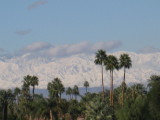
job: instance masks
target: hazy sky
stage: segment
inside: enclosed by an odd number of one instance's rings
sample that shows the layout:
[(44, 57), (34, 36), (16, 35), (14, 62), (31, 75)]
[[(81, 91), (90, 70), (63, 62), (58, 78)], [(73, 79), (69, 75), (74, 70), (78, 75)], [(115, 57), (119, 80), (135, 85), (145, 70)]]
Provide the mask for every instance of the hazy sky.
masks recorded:
[(153, 51), (159, 51), (160, 43), (160, 0), (1, 0), (0, 3), (0, 51), (5, 51), (12, 52), (20, 50), (33, 50), (35, 46), (38, 46), (38, 50), (42, 48), (59, 46), (63, 47), (69, 44), (73, 46), (85, 44), (85, 49), (92, 44), (92, 50), (98, 43), (101, 47), (104, 42), (106, 45), (111, 44), (118, 49), (115, 50), (140, 51), (148, 52)]

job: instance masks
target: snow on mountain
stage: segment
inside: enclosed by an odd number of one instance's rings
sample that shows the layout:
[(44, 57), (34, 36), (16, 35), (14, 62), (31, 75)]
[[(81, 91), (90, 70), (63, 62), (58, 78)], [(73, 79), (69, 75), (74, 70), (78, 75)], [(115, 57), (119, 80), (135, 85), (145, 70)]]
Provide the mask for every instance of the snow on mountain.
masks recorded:
[[(17, 57), (12, 58), (10, 59), (0, 60), (0, 88), (7, 88), (20, 87), (22, 84), (23, 77), (29, 74), (30, 75), (36, 75), (40, 79), (38, 88), (44, 88), (44, 90), (47, 86), (48, 82), (52, 81), (55, 77), (59, 77), (62, 81), (63, 83), (66, 87), (71, 86), (71, 87), (75, 85), (82, 86), (85, 80), (89, 81), (91, 87), (96, 87), (101, 85), (101, 71), (100, 66), (94, 64), (95, 55), (93, 54), (88, 55), (84, 54), (82, 54), (61, 58), (49, 58), (37, 56), (33, 56), (29, 54), (25, 54), (25, 55)], [(148, 54), (139, 54), (131, 52), (127, 52), (130, 56), (132, 60), (132, 64), (133, 64), (131, 69), (127, 70), (126, 76), (126, 80), (127, 84), (132, 83), (141, 83), (146, 84), (149, 77), (153, 74), (160, 74), (160, 53)], [(119, 70), (114, 72), (114, 85), (116, 86), (120, 84), (121, 84), (123, 77), (123, 70)], [(105, 71), (104, 74), (104, 80), (105, 86), (110, 86), (109, 71)], [(120, 52), (112, 53), (118, 57), (123, 53), (127, 53), (126, 52)]]

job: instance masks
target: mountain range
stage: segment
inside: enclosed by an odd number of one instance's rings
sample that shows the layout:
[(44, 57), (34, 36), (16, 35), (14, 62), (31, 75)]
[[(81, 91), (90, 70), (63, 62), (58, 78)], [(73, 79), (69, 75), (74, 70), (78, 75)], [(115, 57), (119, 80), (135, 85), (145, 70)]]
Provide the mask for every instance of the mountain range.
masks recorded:
[[(83, 83), (87, 80), (89, 83), (91, 87), (96, 87), (101, 86), (101, 69), (99, 65), (94, 65), (95, 54), (79, 54), (71, 56), (59, 57), (60, 58), (51, 57), (39, 56), (33, 55), (29, 53), (27, 53), (23, 55), (10, 58), (1, 57), (0, 60), (0, 88), (10, 88), (19, 87), (22, 85), (23, 77), (29, 74), (30, 75), (36, 75), (39, 79), (39, 84), (38, 88), (41, 89), (46, 89), (47, 87), (48, 82), (52, 81), (55, 77), (59, 77), (62, 81), (65, 87), (77, 85), (80, 87), (83, 87)], [(132, 52), (119, 51), (114, 53), (108, 53), (114, 55), (118, 57), (123, 53), (128, 53), (132, 60), (132, 68), (126, 71), (126, 83), (129, 84), (137, 83), (141, 83), (146, 85), (149, 78), (152, 74), (160, 74), (160, 53), (144, 54), (140, 54)], [(122, 69), (118, 71), (114, 70), (114, 86), (116, 86), (120, 85), (123, 79), (123, 71)], [(104, 83), (107, 88), (110, 84), (109, 71), (104, 71)]]

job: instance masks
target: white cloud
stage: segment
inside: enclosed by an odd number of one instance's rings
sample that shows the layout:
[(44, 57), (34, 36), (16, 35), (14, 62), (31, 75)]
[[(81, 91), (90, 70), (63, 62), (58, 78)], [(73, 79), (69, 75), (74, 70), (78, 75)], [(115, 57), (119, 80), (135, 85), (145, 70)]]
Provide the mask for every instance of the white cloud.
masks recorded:
[(109, 41), (105, 42), (100, 42), (93, 45), (92, 49), (95, 51), (97, 51), (99, 49), (103, 49), (107, 51), (110, 51), (119, 47), (122, 45), (122, 42), (118, 41)]
[(72, 53), (74, 54), (77, 53), (86, 52), (84, 51), (89, 52), (89, 48), (90, 44), (87, 42), (80, 42), (82, 43), (73, 44), (69, 45), (68, 48), (65, 49), (68, 51), (65, 51), (69, 54), (73, 54)]
[(39, 6), (42, 5), (46, 4), (48, 1), (46, 0), (40, 0), (36, 2), (35, 2), (28, 6), (28, 10), (30, 10)]
[(31, 51), (31, 52), (45, 49), (46, 48), (51, 47), (51, 44), (43, 42), (37, 42), (35, 43), (34, 43), (25, 47), (25, 48), (22, 49), (25, 51)]
[(44, 42), (38, 42), (34, 43), (23, 48), (19, 50), (16, 54), (16, 56), (22, 55), (28, 53), (34, 54), (34, 53), (38, 54), (46, 49), (50, 49), (48, 48), (52, 47), (52, 45), (48, 43)]
[(107, 51), (107, 52), (119, 47), (123, 44), (122, 43), (118, 41), (114, 41), (102, 42), (92, 43), (85, 41), (83, 42), (82, 42), (74, 44), (67, 44), (54, 46), (54, 45), (48, 43), (42, 42), (32, 43), (34, 44), (29, 45), (22, 49), (18, 52), (19, 54), (17, 55), (22, 55), (26, 53), (31, 53), (31, 54), (44, 56), (51, 57), (62, 57), (69, 56), (77, 54), (85, 53), (86, 54), (90, 53), (94, 53), (99, 49), (103, 49)]
[(139, 50), (138, 49), (138, 53), (144, 53), (142, 54), (153, 53), (160, 52), (160, 49), (156, 48), (152, 46), (147, 46), (143, 48)]

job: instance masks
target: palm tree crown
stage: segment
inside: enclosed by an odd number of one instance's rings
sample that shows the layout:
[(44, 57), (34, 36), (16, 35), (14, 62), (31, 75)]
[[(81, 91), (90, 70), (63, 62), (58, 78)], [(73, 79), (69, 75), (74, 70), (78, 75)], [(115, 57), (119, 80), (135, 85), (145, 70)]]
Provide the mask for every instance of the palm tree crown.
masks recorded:
[(109, 55), (106, 60), (105, 63), (106, 70), (108, 70), (113, 71), (114, 69), (118, 70), (119, 68), (119, 64), (118, 60), (115, 56), (111, 55)]
[(94, 64), (103, 65), (105, 60), (107, 57), (106, 52), (103, 50), (98, 50), (98, 52), (96, 52), (96, 57), (94, 58), (96, 58), (94, 62), (96, 63)]
[(53, 97), (53, 96), (61, 98), (61, 94), (65, 91), (65, 89), (60, 79), (59, 78), (55, 78), (53, 81), (48, 83), (48, 87), (47, 88), (49, 92), (51, 97)]
[(89, 82), (87, 81), (84, 82), (84, 87), (86, 87), (86, 94), (87, 92), (87, 87), (89, 87)]
[(34, 92), (36, 84), (38, 87), (38, 84), (39, 80), (37, 76), (32, 76), (30, 80), (30, 84), (33, 88), (32, 94), (33, 94), (34, 97)]
[(73, 88), (69, 87), (68, 88), (66, 91), (66, 95), (69, 95), (71, 100), (72, 89)]
[(77, 95), (79, 95), (79, 89), (77, 85), (74, 85), (73, 91), (73, 95), (74, 94), (76, 99), (77, 99)]
[(119, 61), (120, 59), (120, 63), (119, 67), (122, 68), (124, 67), (126, 69), (127, 68), (128, 70), (131, 66), (132, 68), (132, 63), (131, 59), (128, 54), (125, 54), (125, 53), (121, 55)]

